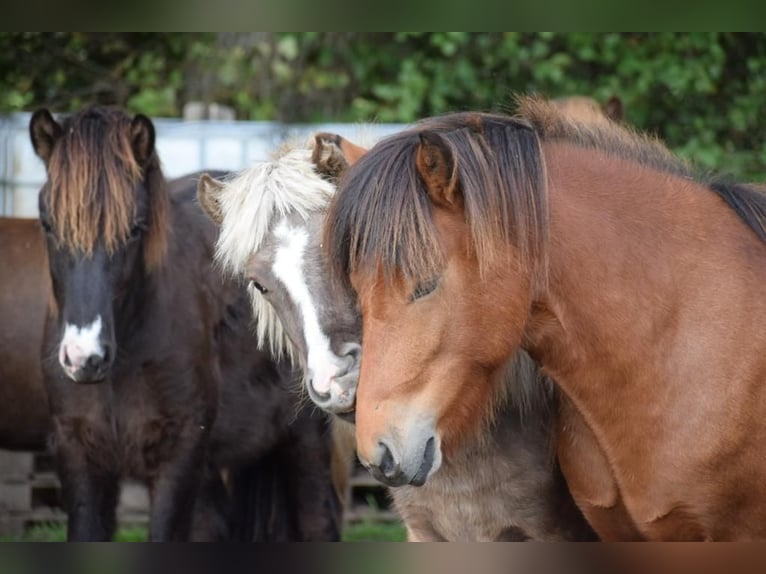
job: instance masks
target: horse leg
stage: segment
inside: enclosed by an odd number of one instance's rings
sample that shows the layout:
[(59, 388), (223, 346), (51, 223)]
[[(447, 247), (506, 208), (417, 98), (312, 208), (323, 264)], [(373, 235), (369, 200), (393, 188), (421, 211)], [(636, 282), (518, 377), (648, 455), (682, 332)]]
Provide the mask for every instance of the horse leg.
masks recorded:
[(332, 480), (331, 465), (331, 431), (323, 415), (310, 414), (305, 411), (301, 416), (304, 420), (296, 421), (293, 431), (293, 440), (286, 443), (280, 453), (282, 461), (287, 465), (290, 477), (288, 497), (295, 509), (298, 532), (302, 541), (340, 541), (342, 525), (342, 504)]
[(116, 527), (116, 508), (118, 501), (120, 483), (118, 474), (97, 466), (89, 459), (85, 445), (65, 429), (71, 425), (63, 425), (57, 422), (55, 428), (57, 468), (62, 487), (64, 502), (68, 517), (67, 537), (69, 541), (108, 541), (113, 538)]
[(620, 541), (643, 540), (644, 538), (627, 511), (605, 456), (590, 428), (571, 402), (565, 396), (560, 399), (559, 424), (559, 433), (557, 439), (557, 451), (561, 470), (574, 500), (588, 522), (603, 541)]
[(230, 540), (230, 520), (231, 510), (230, 497), (223, 479), (221, 471), (214, 467), (206, 473), (195, 505), (191, 536), (191, 541), (221, 541)]
[(169, 449), (175, 456), (161, 464), (151, 484), (151, 493), (152, 503), (150, 516), (149, 541), (189, 541), (195, 504), (201, 486), (204, 469), (209, 425), (191, 424), (180, 428), (173, 449)]

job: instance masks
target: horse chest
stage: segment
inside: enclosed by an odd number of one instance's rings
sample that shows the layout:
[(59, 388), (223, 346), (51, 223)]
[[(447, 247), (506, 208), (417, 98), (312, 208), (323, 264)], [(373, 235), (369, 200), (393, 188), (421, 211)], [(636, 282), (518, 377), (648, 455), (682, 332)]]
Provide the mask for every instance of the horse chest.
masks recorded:
[(193, 414), (199, 411), (193, 402), (161, 401), (157, 395), (156, 381), (136, 375), (97, 385), (75, 385), (66, 382), (65, 408), (56, 417), (57, 437), (72, 448), (85, 450), (89, 459), (111, 472), (141, 480), (151, 480), (163, 462), (172, 458), (178, 440), (194, 423)]
[[(631, 481), (622, 476), (622, 485), (618, 479), (618, 469), (582, 416), (567, 399), (562, 399), (561, 405), (558, 447), (559, 460), (572, 494), (583, 513), (603, 540), (702, 540), (710, 536), (700, 513), (692, 511), (692, 507), (684, 504), (673, 505), (674, 500), (694, 500), (694, 481), (688, 481), (689, 487), (680, 491), (659, 489), (656, 478), (648, 475), (643, 478), (633, 476)], [(707, 501), (700, 501), (698, 508), (703, 510)]]
[(117, 447), (122, 454), (125, 472), (137, 478), (150, 478), (161, 464), (172, 457), (178, 441), (193, 426), (195, 431), (206, 429), (204, 424), (196, 424), (195, 420), (200, 412), (205, 410), (205, 404), (180, 393), (174, 396), (172, 389), (173, 385), (162, 386), (159, 381), (140, 375), (136, 375), (116, 385), (113, 397), (111, 426), (113, 430), (113, 438)]
[(526, 431), (515, 423), (495, 433), (494, 439), (444, 466), (422, 487), (404, 487), (392, 489), (392, 495), (413, 539), (425, 541), (563, 540), (569, 536), (564, 531), (571, 525), (555, 513), (560, 501), (554, 495), (555, 488), (551, 464), (547, 456), (539, 454), (545, 449), (530, 449), (528, 442), (543, 442), (545, 437)]

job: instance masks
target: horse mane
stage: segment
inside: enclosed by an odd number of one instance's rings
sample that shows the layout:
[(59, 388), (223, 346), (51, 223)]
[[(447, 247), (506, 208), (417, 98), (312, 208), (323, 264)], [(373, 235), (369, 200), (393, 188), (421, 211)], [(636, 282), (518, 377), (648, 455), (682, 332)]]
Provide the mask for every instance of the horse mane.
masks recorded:
[(534, 276), (545, 271), (547, 259), (548, 211), (544, 160), (538, 138), (528, 122), (507, 116), (481, 113), (457, 113), (422, 120), (411, 128), (382, 140), (358, 161), (341, 179), (339, 193), (331, 205), (325, 232), (325, 241), (334, 269), (333, 275), (344, 282), (356, 268), (380, 265), (387, 279), (392, 279), (396, 271), (412, 281), (429, 279), (438, 273), (443, 261), (436, 235), (425, 185), (416, 167), (415, 159), (422, 131), (437, 131), (450, 147), (473, 241), (482, 269), (499, 256), (499, 245), (511, 242), (517, 247), (522, 261), (528, 264)]
[(554, 102), (534, 97), (518, 97), (518, 115), (532, 125), (542, 141), (563, 141), (635, 162), (642, 166), (688, 179), (695, 180), (719, 196), (762, 240), (766, 242), (766, 192), (757, 186), (731, 182), (725, 178), (701, 176), (687, 163), (671, 152), (661, 140), (624, 125), (609, 121), (583, 121), (582, 117), (569, 115)]
[[(225, 180), (218, 198), (222, 216), (222, 222), (216, 248), (216, 259), (227, 272), (237, 275), (243, 274), (249, 257), (260, 248), (275, 222), (290, 213), (297, 213), (305, 219), (315, 212), (325, 209), (336, 188), (318, 173), (312, 160), (312, 147), (287, 144), (278, 150), (272, 159), (256, 163)], [(261, 294), (248, 287), (251, 299), (258, 343), (261, 348), (267, 348), (278, 358), (284, 353), (295, 363), (298, 355), (286, 334), (274, 309)]]
[(344, 283), (357, 268), (380, 268), (389, 281), (398, 273), (413, 282), (432, 279), (443, 264), (426, 189), (414, 162), (423, 131), (437, 132), (446, 142), (453, 157), (455, 172), (478, 260), (483, 270), (496, 259), (499, 245), (514, 244), (519, 253), (521, 263), (530, 269), (532, 280), (545, 283), (547, 268), (548, 208), (545, 162), (541, 145), (547, 141), (561, 141), (631, 161), (648, 168), (697, 181), (720, 197), (766, 242), (766, 194), (754, 186), (727, 183), (698, 177), (687, 163), (676, 156), (658, 139), (612, 121), (589, 121), (580, 114), (568, 114), (555, 102), (535, 97), (519, 97), (517, 116), (461, 112), (425, 119), (406, 130), (382, 140), (358, 161), (340, 180), (341, 191), (332, 203), (323, 241), (333, 266), (333, 276)]
[(530, 123), (542, 141), (564, 141), (571, 144), (600, 151), (607, 154), (629, 160), (649, 168), (690, 178), (695, 175), (688, 164), (673, 154), (662, 141), (655, 137), (637, 131), (631, 127), (609, 121), (589, 121), (580, 114), (567, 114), (566, 109), (559, 106), (553, 101), (533, 96), (519, 96), (517, 100), (517, 115)]
[(61, 233), (57, 240), (70, 249), (91, 255), (98, 241), (104, 241), (107, 253), (113, 253), (119, 245), (127, 240), (136, 214), (135, 186), (143, 179), (149, 195), (149, 218), (144, 246), (147, 268), (159, 266), (163, 260), (167, 245), (168, 197), (157, 154), (154, 150), (143, 169), (135, 159), (130, 138), (131, 119), (123, 112), (115, 108), (91, 107), (65, 119), (62, 123), (63, 133), (54, 147), (48, 166), (49, 183), (47, 193), (43, 195), (53, 221)]
[(731, 182), (724, 179), (719, 179), (710, 183), (710, 189), (720, 196), (759, 237), (762, 241), (766, 242), (766, 188), (756, 185)]

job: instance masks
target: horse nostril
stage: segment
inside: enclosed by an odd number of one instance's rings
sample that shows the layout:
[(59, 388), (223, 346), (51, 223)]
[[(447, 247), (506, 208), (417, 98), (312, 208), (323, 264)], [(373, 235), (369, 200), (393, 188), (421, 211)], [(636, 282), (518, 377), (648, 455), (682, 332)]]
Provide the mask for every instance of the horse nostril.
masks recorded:
[(341, 352), (339, 356), (345, 359), (344, 364), (339, 368), (334, 377), (336, 380), (346, 376), (350, 372), (355, 371), (359, 368), (361, 353), (361, 345), (354, 343), (345, 343), (340, 350)]
[(352, 343), (347, 346), (346, 350), (345, 355), (351, 358), (354, 364), (358, 364), (361, 354), (361, 346), (358, 344)]
[(89, 356), (86, 361), (85, 367), (89, 369), (96, 370), (101, 367), (105, 363), (104, 359), (100, 356), (95, 354)]
[(109, 345), (104, 345), (103, 350), (103, 354), (102, 361), (104, 364), (108, 364), (110, 362), (111, 358), (111, 346)]
[(420, 467), (414, 477), (411, 479), (410, 484), (417, 486), (422, 486), (425, 482), (434, 464), (436, 453), (436, 446), (434, 437), (430, 437), (427, 441)]
[(379, 443), (383, 450), (379, 468), (383, 475), (388, 478), (394, 478), (399, 472), (399, 465), (395, 460), (391, 450), (383, 443)]
[(71, 361), (67, 352), (65, 348), (63, 354), (63, 362), (66, 367), (71, 367), (72, 365)]

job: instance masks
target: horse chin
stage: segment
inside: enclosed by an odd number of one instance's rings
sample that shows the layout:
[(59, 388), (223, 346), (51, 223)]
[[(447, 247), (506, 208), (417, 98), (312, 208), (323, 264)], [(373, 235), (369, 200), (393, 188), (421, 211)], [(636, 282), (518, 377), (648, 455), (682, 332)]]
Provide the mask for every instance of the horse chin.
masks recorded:
[(74, 371), (65, 371), (67, 377), (76, 384), (87, 385), (97, 385), (105, 382), (107, 373), (105, 372), (94, 373), (84, 372), (82, 370)]

